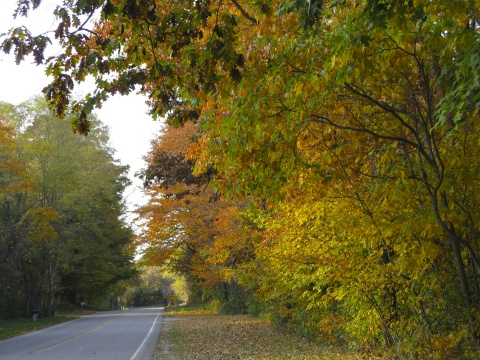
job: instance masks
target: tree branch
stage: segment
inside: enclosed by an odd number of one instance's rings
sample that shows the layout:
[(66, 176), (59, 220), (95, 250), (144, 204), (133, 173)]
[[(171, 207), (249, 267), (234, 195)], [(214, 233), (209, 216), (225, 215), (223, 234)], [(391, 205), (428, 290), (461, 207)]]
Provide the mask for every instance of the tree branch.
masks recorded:
[(231, 0), (234, 5), (241, 13), (244, 17), (256, 25), (259, 23), (258, 20), (253, 17), (246, 12), (237, 1), (238, 0)]

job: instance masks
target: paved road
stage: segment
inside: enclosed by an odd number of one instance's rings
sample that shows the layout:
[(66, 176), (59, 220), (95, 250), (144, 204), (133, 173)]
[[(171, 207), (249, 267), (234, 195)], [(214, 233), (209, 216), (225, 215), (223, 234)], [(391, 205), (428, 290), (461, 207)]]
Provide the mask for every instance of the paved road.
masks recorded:
[(159, 337), (163, 318), (163, 308), (139, 308), (121, 311), (101, 312), (42, 330), (6, 340), (0, 342), (0, 359), (37, 360), (86, 360), (90, 359), (101, 360), (141, 360), (150, 359)]

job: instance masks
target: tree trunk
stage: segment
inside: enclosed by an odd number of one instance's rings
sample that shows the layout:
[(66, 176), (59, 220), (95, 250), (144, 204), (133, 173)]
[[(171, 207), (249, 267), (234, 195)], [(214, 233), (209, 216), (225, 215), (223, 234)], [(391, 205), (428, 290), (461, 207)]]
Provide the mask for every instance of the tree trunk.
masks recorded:
[(48, 317), (53, 315), (53, 303), (55, 291), (55, 279), (54, 272), (51, 261), (49, 261), (48, 280), (47, 304), (46, 312), (46, 316)]
[[(450, 236), (450, 241), (452, 248), (456, 265), (458, 275), (460, 284), (464, 299), (466, 311), (470, 314), (471, 307), (472, 301), (471, 303), (472, 298), (468, 282), (464, 263), (462, 258), (461, 249), (457, 241)], [(470, 321), (471, 323), (471, 315), (469, 315)]]

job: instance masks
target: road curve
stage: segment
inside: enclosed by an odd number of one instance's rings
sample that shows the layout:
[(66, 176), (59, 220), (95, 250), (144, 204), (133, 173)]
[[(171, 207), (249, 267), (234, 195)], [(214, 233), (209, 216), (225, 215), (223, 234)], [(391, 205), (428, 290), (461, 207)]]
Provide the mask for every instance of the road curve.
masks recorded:
[(163, 317), (163, 308), (139, 308), (121, 311), (100, 312), (38, 331), (2, 341), (0, 343), (0, 359), (11, 360), (87, 360), (91, 359), (100, 360), (146, 360), (152, 358), (153, 351), (160, 335)]

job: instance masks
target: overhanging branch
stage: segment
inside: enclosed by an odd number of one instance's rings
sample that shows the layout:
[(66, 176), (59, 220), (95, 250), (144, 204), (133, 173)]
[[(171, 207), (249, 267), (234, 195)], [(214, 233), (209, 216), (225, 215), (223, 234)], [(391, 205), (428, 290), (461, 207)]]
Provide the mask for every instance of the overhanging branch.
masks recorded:
[(253, 17), (246, 12), (241, 6), (238, 2), (237, 0), (231, 0), (234, 5), (241, 13), (244, 17), (256, 25), (258, 24), (258, 20)]

